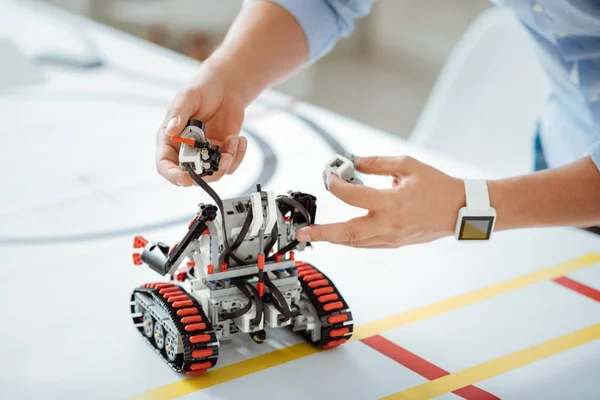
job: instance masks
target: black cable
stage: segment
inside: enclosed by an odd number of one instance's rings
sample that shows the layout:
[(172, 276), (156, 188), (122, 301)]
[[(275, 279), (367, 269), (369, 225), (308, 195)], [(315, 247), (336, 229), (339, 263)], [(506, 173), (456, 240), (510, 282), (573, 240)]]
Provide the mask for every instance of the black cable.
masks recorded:
[(238, 288), (244, 295), (248, 299), (248, 303), (243, 307), (235, 311), (222, 313), (220, 316), (223, 319), (234, 319), (240, 317), (245, 314), (251, 309), (252, 305), (252, 296), (245, 286), (245, 282), (236, 280), (237, 281), (232, 280), (232, 284)]
[(263, 300), (258, 291), (252, 284), (245, 280), (246, 287), (247, 286), (253, 294), (256, 302), (256, 310), (255, 317), (251, 321), (252, 325), (257, 326), (259, 325), (262, 319), (264, 311), (264, 307)]
[[(276, 201), (285, 205), (288, 206), (288, 210), (294, 213), (296, 210), (301, 213), (306, 220), (309, 226), (312, 223), (311, 218), (309, 213), (304, 206), (297, 201), (291, 198), (287, 197), (279, 197)], [(278, 253), (281, 255), (286, 253), (290, 251), (296, 247), (300, 243), (298, 240), (294, 239), (285, 246), (277, 251), (276, 253), (268, 257), (265, 261), (273, 261)]]
[(218, 195), (200, 176), (196, 174), (191, 165), (186, 165), (186, 169), (191, 178), (213, 199), (219, 208), (222, 219), (222, 223), (223, 235), (224, 239), (225, 253), (240, 265), (245, 265), (246, 263), (235, 255), (232, 251), (229, 242), (227, 234), (225, 219), (224, 205), (221, 199)]
[(284, 318), (280, 322), (282, 323), (288, 321), (291, 317), (291, 311), (287, 302), (285, 298), (276, 286), (270, 279), (267, 274), (265, 274), (264, 281), (269, 290), (271, 294), (274, 307), (282, 314)]
[[(231, 246), (231, 253), (238, 249), (245, 238), (250, 227), (251, 221), (252, 223), (253, 213), (251, 208), (249, 207), (248, 212), (243, 225), (235, 241)], [(230, 254), (226, 253), (223, 258), (224, 262), (228, 263)]]

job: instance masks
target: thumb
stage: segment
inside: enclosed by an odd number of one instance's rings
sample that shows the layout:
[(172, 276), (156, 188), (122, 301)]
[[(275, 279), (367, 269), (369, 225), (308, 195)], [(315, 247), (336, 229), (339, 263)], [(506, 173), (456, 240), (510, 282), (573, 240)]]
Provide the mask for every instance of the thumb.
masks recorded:
[(200, 92), (193, 90), (187, 90), (177, 94), (165, 116), (164, 125), (165, 134), (169, 136), (179, 135), (183, 131), (191, 116), (195, 114), (199, 107), (200, 103)]

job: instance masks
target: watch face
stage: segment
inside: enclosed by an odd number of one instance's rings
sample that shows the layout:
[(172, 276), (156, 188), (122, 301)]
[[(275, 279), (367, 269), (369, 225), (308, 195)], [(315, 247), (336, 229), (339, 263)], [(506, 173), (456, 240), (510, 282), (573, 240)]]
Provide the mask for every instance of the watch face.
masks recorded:
[(459, 240), (489, 240), (494, 220), (494, 217), (490, 216), (480, 217), (468, 216), (464, 216), (462, 220), (459, 236)]

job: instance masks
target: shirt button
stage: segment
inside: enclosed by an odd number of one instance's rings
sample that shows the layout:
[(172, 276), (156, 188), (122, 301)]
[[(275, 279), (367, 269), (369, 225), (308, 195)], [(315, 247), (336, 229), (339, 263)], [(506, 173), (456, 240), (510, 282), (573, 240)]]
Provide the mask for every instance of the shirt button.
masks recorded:
[(538, 3), (534, 3), (533, 8), (534, 11), (540, 13), (544, 11), (544, 6), (542, 4)]
[(598, 95), (599, 94), (591, 94), (588, 98), (590, 102), (597, 102), (600, 98)]

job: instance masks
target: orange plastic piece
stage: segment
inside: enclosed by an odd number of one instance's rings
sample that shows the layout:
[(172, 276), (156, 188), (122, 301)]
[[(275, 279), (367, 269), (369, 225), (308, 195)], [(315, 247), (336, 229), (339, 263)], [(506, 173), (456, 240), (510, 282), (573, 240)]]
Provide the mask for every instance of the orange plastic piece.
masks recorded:
[(317, 280), (322, 279), (324, 278), (323, 274), (317, 272), (317, 273), (310, 274), (303, 277), (303, 279), (305, 282), (309, 282)]
[(315, 273), (317, 273), (319, 272), (315, 269), (311, 267), (309, 268), (301, 268), (303, 269), (298, 268), (298, 277), (301, 277)]
[(192, 352), (192, 357), (195, 358), (202, 358), (210, 356), (213, 354), (213, 350), (211, 349), (205, 349), (201, 350), (196, 350)]
[(207, 273), (209, 274), (213, 274), (214, 272), (214, 266), (212, 264), (208, 264), (207, 269)]
[(188, 296), (184, 294), (181, 294), (177, 293), (165, 298), (170, 303), (186, 300), (188, 299)]
[(202, 370), (192, 371), (188, 371), (184, 373), (189, 376), (198, 375), (206, 372), (208, 370), (204, 369)]
[(184, 138), (183, 138), (179, 136), (171, 136), (171, 140), (181, 143), (183, 143), (189, 146), (194, 147), (196, 141), (192, 139)]
[(301, 261), (296, 261), (294, 265), (295, 265), (295, 267), (307, 266), (308, 264), (305, 263)]
[(189, 341), (193, 344), (197, 343), (206, 342), (210, 340), (210, 335), (208, 334), (199, 334), (201, 335), (197, 335), (190, 337)]
[(338, 315), (329, 316), (327, 320), (329, 322), (327, 323), (334, 324), (344, 322), (348, 319), (348, 315), (346, 314), (336, 314)]
[(349, 333), (349, 328), (347, 327), (345, 327), (343, 328), (330, 331), (330, 336), (333, 337), (339, 337)]
[(161, 289), (169, 287), (171, 287), (175, 286), (171, 283), (167, 283), (163, 282), (161, 283), (157, 283), (153, 284), (153, 288), (158, 290)]
[(196, 263), (194, 262), (187, 262), (186, 266), (189, 267), (195, 267)]
[(179, 301), (175, 302), (172, 304), (173, 308), (178, 308), (192, 306), (193, 304), (192, 300), (185, 300), (183, 301)]
[(134, 239), (133, 247), (136, 248), (144, 248), (147, 244), (148, 242), (149, 241), (144, 238), (140, 236), (135, 236)]
[(181, 289), (179, 287), (175, 286), (171, 287), (164, 287), (159, 290), (159, 294), (166, 296), (167, 295), (172, 293), (181, 291)]
[(319, 288), (314, 290), (313, 293), (316, 296), (320, 296), (326, 294), (333, 293), (334, 291), (334, 289), (330, 286), (326, 287)]
[(141, 254), (135, 253), (133, 255), (133, 261), (135, 265), (141, 265), (143, 264), (141, 258)]
[(190, 308), (186, 308), (178, 310), (177, 313), (178, 316), (183, 316), (196, 314), (198, 313), (198, 309), (194, 307)]
[(338, 295), (334, 293), (325, 295), (319, 297), (318, 300), (321, 303), (326, 303), (326, 302), (338, 300)]
[(347, 340), (346, 338), (342, 338), (342, 339), (332, 341), (327, 343), (323, 348), (327, 349), (335, 347), (345, 343)]
[(309, 283), (308, 284), (309, 287), (311, 288), (315, 288), (329, 285), (329, 281), (326, 279), (322, 279), (320, 280), (316, 280)]
[(276, 254), (275, 255), (275, 261), (278, 262), (282, 262), (282, 255), (278, 253)]
[(196, 322), (200, 322), (202, 321), (202, 317), (198, 315), (196, 316), (190, 316), (182, 318), (180, 321), (183, 324), (187, 324)]
[(289, 254), (289, 260), (294, 260), (295, 253), (292, 251), (290, 251)]
[(170, 255), (174, 249), (178, 246), (179, 242), (178, 242), (174, 244), (170, 249), (168, 253)]
[(226, 272), (228, 269), (228, 264), (226, 262), (222, 262), (221, 265), (221, 272)]
[(208, 362), (193, 364), (189, 367), (194, 371), (199, 370), (205, 370), (211, 367), (211, 365), (212, 365), (210, 361), (206, 361)]
[(264, 282), (257, 282), (257, 289), (260, 297), (263, 297), (264, 295)]
[(333, 310), (340, 309), (343, 307), (343, 303), (341, 301), (337, 301), (337, 302), (330, 303), (323, 306), (323, 308), (325, 311), (329, 311)]
[(198, 330), (202, 330), (206, 329), (206, 324), (204, 323), (196, 323), (194, 324), (186, 325), (185, 330), (189, 332)]
[(259, 270), (264, 270), (265, 259), (265, 255), (263, 254), (258, 254), (257, 259), (257, 265)]

